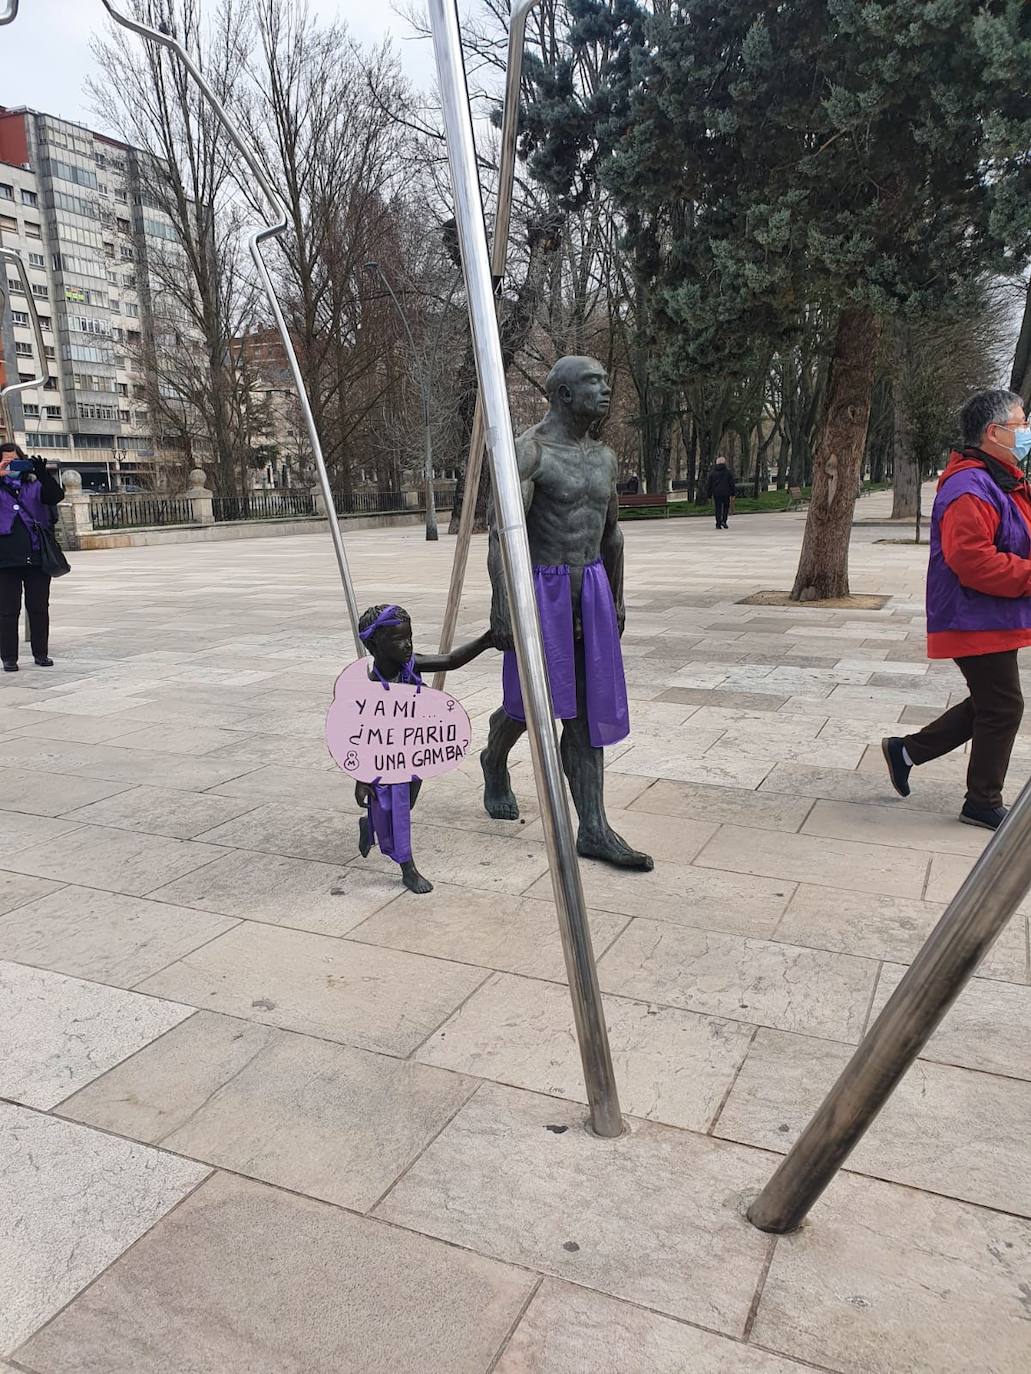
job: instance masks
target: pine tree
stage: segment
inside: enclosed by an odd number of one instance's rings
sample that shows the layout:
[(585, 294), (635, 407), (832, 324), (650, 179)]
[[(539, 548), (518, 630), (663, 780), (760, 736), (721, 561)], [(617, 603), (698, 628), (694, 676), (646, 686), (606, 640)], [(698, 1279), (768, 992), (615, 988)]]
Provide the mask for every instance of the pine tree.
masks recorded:
[(793, 598), (837, 597), (848, 593), (848, 545), (883, 321), (893, 316), (917, 321), (980, 276), (1013, 271), (1031, 254), (1031, 9), (1017, 0), (978, 5), (957, 0), (788, 0), (775, 6), (743, 0), (672, 0), (647, 19), (643, 39), (627, 25), (626, 80), (611, 100), (612, 151), (604, 172), (624, 209), (634, 251), (651, 255), (666, 369), (679, 376), (745, 373), (768, 348), (785, 346), (798, 331), (806, 306), (836, 314), (824, 416), (815, 444), (812, 497)]

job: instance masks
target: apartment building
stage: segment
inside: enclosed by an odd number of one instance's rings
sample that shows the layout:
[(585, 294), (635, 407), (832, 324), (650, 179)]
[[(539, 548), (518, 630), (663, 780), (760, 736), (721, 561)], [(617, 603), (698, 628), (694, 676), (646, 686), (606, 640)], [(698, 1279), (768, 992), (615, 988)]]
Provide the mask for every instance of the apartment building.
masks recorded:
[[(112, 490), (161, 485), (162, 458), (169, 458), (156, 434), (142, 361), (168, 330), (153, 269), (156, 255), (181, 252), (173, 225), (148, 197), (142, 173), (146, 154), (84, 127), (26, 108), (0, 108), (0, 244), (17, 251), (28, 269), (30, 291), (42, 325), (48, 381), (9, 398), (14, 439), (28, 451), (80, 472), (87, 487)], [(6, 301), (0, 326), (3, 368), (8, 381), (40, 374), (28, 300), (16, 275), (6, 262)]]

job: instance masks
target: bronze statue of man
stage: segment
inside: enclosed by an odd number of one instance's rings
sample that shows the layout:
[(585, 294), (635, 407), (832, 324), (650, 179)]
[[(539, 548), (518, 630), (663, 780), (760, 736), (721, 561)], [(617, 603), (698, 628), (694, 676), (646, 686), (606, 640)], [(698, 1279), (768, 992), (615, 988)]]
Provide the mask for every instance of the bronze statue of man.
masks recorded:
[[(593, 358), (569, 355), (556, 362), (545, 383), (550, 408), (543, 420), (518, 438), (516, 445), (551, 696), (556, 717), (564, 720), (560, 752), (579, 820), (578, 854), (626, 868), (651, 870), (654, 860), (633, 848), (610, 827), (604, 811), (604, 749), (629, 735), (629, 717), (620, 643), (625, 617), (623, 594), (623, 537), (618, 523), (617, 460), (613, 451), (591, 435), (591, 427), (608, 413), (611, 393), (605, 368)], [(492, 514), (488, 561), (493, 591), (491, 627), (495, 647), (505, 650), (503, 706), (491, 717), (489, 739), (481, 758), (485, 783), (484, 808), (495, 819), (519, 818), (507, 767), (510, 751), (525, 729), (508, 600), (502, 572), (500, 545)]]

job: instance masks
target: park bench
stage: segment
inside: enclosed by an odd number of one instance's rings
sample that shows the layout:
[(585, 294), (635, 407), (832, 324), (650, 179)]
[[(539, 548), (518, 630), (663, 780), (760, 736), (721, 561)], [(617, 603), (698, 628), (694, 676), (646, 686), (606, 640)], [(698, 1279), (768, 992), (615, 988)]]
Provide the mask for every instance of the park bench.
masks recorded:
[(796, 511), (806, 509), (808, 505), (808, 501), (803, 495), (801, 488), (798, 486), (791, 486), (788, 490), (788, 498), (786, 510), (791, 511)]
[(619, 509), (663, 508), (665, 516), (668, 517), (668, 501), (666, 492), (651, 494), (640, 492), (636, 493), (618, 493)]

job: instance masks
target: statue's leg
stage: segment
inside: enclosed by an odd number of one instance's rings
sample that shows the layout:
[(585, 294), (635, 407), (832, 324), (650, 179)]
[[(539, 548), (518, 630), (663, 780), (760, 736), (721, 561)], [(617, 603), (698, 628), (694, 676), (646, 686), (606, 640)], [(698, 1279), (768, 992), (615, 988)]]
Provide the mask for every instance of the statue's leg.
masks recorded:
[(525, 724), (509, 716), (501, 707), (491, 717), (487, 747), (481, 752), (480, 760), (484, 778), (484, 806), (488, 815), (499, 820), (517, 820), (519, 816), (518, 804), (512, 790), (508, 766), (508, 760), (511, 750), (525, 731)]
[(604, 750), (591, 746), (585, 703), (586, 697), (582, 645), (577, 645), (577, 694), (579, 714), (576, 720), (567, 720), (564, 724), (561, 743), (562, 760), (579, 820), (577, 850), (581, 857), (597, 859), (620, 867), (648, 871), (653, 870), (654, 862), (650, 856), (634, 849), (609, 826), (604, 808)]

